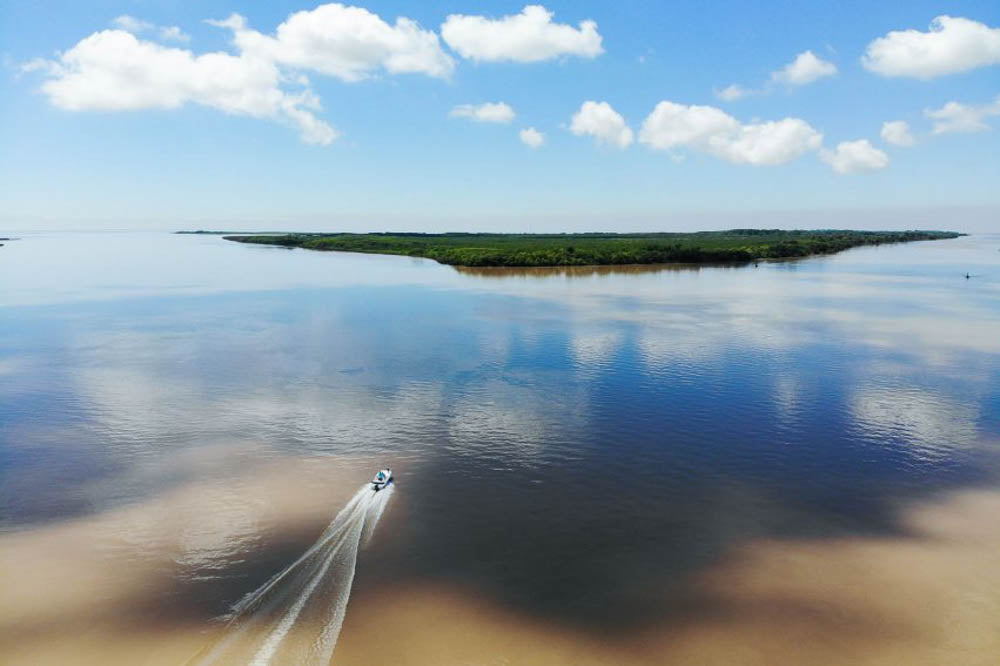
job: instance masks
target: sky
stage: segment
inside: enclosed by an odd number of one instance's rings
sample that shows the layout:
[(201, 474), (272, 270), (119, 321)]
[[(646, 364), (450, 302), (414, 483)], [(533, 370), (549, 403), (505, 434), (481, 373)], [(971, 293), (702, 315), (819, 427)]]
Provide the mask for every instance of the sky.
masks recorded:
[(0, 1), (0, 230), (208, 229), (583, 231), (677, 230), (740, 227), (940, 228), (1000, 232), (1000, 4), (994, 0), (962, 2), (552, 2), (367, 2), (357, 5), (281, 2), (152, 0), (32, 3)]

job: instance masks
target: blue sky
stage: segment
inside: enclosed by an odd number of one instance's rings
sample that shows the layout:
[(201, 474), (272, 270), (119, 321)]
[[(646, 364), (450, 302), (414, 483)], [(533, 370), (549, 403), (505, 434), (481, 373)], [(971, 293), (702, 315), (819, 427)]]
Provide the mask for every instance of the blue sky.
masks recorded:
[[(9, 229), (206, 228), (588, 230), (686, 229), (743, 226), (938, 227), (1000, 231), (1000, 4), (993, 1), (934, 3), (545, 2), (540, 26), (504, 19), (522, 14), (524, 3), (366, 2), (357, 13), (319, 12), (317, 3), (177, 2), (148, 0), (131, 2), (4, 3), (0, 9), (0, 48), (5, 66), (0, 82), (0, 225)], [(215, 52), (232, 55), (222, 76), (202, 60), (188, 71), (171, 63)], [(720, 99), (720, 92), (732, 84), (753, 92), (739, 99)], [(541, 146), (529, 147), (518, 134), (531, 127), (542, 136)], [(895, 127), (896, 144), (882, 136), (885, 121), (904, 121)], [(275, 32), (296, 11), (299, 31)], [(402, 31), (396, 18), (405, 16), (420, 25)], [(88, 49), (85, 64), (65, 57)], [(942, 15), (962, 20), (928, 27)], [(477, 116), (476, 105), (504, 103)], [(261, 85), (269, 72), (278, 83)], [(800, 57), (798, 67), (776, 75)], [(225, 22), (234, 12), (246, 20)]]

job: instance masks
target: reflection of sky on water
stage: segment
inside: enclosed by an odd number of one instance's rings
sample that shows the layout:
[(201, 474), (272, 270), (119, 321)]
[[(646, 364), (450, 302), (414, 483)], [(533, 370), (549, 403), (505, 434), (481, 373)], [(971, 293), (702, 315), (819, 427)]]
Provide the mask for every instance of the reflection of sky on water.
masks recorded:
[[(985, 238), (863, 249), (831, 257), (756, 267), (535, 273), (503, 278), (407, 259), (239, 247), (216, 238), (142, 235), (24, 237), (4, 259), (0, 341), (0, 518), (6, 528), (107, 509), (276, 457), (321, 454), (396, 462), (414, 517), (400, 536), (406, 556), (382, 555), (400, 575), (452, 576), (491, 589), (513, 603), (547, 584), (554, 605), (613, 560), (648, 575), (652, 567), (681, 570), (709, 559), (730, 540), (755, 535), (885, 527), (887, 506), (901, 497), (985, 479), (984, 456), (1000, 426), (1000, 238)], [(233, 498), (218, 497), (211, 504), (228, 509), (185, 536), (178, 560), (195, 577), (257, 543), (254, 524)], [(241, 454), (192, 464), (184, 453), (229, 442)], [(592, 581), (595, 603), (604, 603), (636, 581)], [(473, 482), (481, 490), (456, 507), (452, 487)], [(641, 546), (622, 539), (637, 528), (660, 535)], [(468, 536), (464, 545), (443, 546), (455, 529)], [(527, 545), (509, 543), (515, 532)]]
[(931, 457), (945, 457), (956, 448), (976, 446), (978, 435), (976, 426), (979, 414), (978, 403), (969, 404), (946, 398), (939, 393), (908, 387), (862, 388), (855, 392), (851, 408), (857, 426), (874, 438), (903, 437), (924, 455)]

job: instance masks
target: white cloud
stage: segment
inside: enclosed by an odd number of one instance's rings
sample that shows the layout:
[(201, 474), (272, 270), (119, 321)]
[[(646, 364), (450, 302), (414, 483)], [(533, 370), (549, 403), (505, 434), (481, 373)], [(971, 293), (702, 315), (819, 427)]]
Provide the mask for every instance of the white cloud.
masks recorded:
[(987, 118), (1000, 115), (1000, 94), (993, 102), (985, 105), (973, 106), (964, 105), (953, 101), (949, 102), (939, 109), (925, 111), (925, 116), (935, 121), (931, 132), (935, 134), (952, 133), (971, 133), (990, 130), (990, 126), (983, 121)]
[(915, 140), (906, 121), (899, 120), (895, 121), (888, 121), (883, 123), (880, 135), (883, 141), (897, 146), (906, 147), (914, 145)]
[(720, 109), (708, 106), (689, 106), (662, 100), (644, 121), (639, 137), (640, 142), (658, 149), (668, 149), (680, 146), (706, 144), (712, 136), (731, 135), (738, 131), (740, 124), (737, 120)]
[(160, 37), (165, 40), (172, 41), (186, 42), (190, 41), (190, 36), (182, 31), (178, 26), (165, 26), (159, 28)]
[(772, 82), (790, 85), (806, 85), (824, 77), (836, 74), (837, 70), (835, 65), (816, 56), (810, 49), (797, 55), (793, 61), (771, 75)]
[(838, 173), (843, 174), (866, 170), (875, 170), (885, 168), (889, 163), (889, 157), (885, 152), (875, 148), (866, 138), (854, 141), (847, 141), (839, 143), (834, 151), (825, 149), (820, 152), (821, 159), (828, 164)]
[(722, 101), (731, 102), (756, 94), (771, 94), (776, 84), (795, 86), (805, 85), (827, 76), (831, 76), (837, 73), (837, 69), (834, 64), (823, 60), (816, 56), (810, 49), (797, 55), (793, 61), (777, 71), (771, 73), (770, 80), (759, 90), (750, 89), (738, 84), (732, 84), (720, 90), (714, 90), (714, 95)]
[(623, 149), (627, 148), (634, 140), (634, 133), (627, 125), (624, 118), (618, 113), (606, 102), (585, 101), (571, 119), (570, 130), (575, 136), (588, 135), (593, 136), (598, 144), (607, 144)]
[(174, 109), (192, 102), (229, 113), (272, 119), (298, 128), (305, 142), (327, 145), (339, 134), (312, 112), (320, 110), (320, 101), (310, 89), (303, 71), (310, 71), (354, 82), (380, 73), (420, 73), (435, 77), (448, 77), (454, 69), (454, 60), (443, 51), (435, 32), (421, 29), (415, 21), (400, 16), (392, 26), (366, 9), (333, 3), (294, 13), (278, 26), (273, 36), (249, 28), (245, 18), (235, 13), (225, 20), (207, 20), (209, 24), (231, 30), (237, 53), (215, 52), (196, 54), (189, 50), (167, 47), (135, 36), (140, 33), (155, 32), (160, 38), (185, 41), (189, 38), (176, 26), (162, 27), (124, 14), (112, 22), (121, 29), (96, 32), (59, 55), (57, 60), (34, 60), (23, 66), (21, 71), (44, 71), (49, 78), (41, 87), (53, 105), (66, 110), (103, 110)]
[(129, 15), (120, 15), (112, 20), (113, 25), (123, 30), (136, 34), (152, 29), (155, 26), (151, 23)]
[(52, 74), (57, 69), (54, 62), (44, 58), (34, 58), (21, 64), (18, 68), (19, 73), (43, 72)]
[(740, 127), (735, 137), (714, 137), (709, 143), (717, 154), (731, 162), (739, 164), (744, 163), (755, 165), (776, 165), (792, 161), (808, 151), (818, 149), (822, 140), (822, 135), (803, 120), (795, 118), (786, 118), (779, 121), (745, 124)]
[(714, 93), (717, 98), (729, 102), (738, 100), (750, 95), (752, 91), (743, 87), (738, 84), (732, 84), (721, 90), (715, 90)]
[(680, 147), (687, 147), (711, 154), (736, 164), (775, 165), (794, 160), (806, 152), (819, 149), (823, 135), (798, 118), (788, 118), (778, 121), (744, 124), (717, 108), (709, 106), (684, 105), (662, 100), (644, 121), (639, 136), (639, 141), (655, 149), (668, 150)]
[(507, 124), (511, 122), (516, 116), (514, 109), (504, 102), (498, 102), (494, 103), (484, 103), (479, 105), (467, 104), (458, 105), (450, 111), (449, 116), (454, 117), (468, 118), (477, 122), (483, 122)]
[(982, 23), (965, 18), (942, 15), (932, 21), (928, 32), (913, 30), (893, 31), (870, 42), (862, 59), (864, 67), (882, 76), (928, 79), (939, 76), (967, 71), (976, 68), (1000, 63), (1000, 28), (991, 28)]
[(120, 30), (105, 30), (91, 35), (60, 55), (58, 61), (47, 63), (46, 69), (50, 77), (42, 86), (42, 90), (56, 107), (71, 111), (94, 110), (122, 111), (159, 108), (172, 109), (191, 103), (207, 106), (227, 113), (273, 119), (298, 128), (305, 142), (327, 145), (337, 136), (336, 130), (312, 114), (320, 105), (315, 95), (307, 89), (292, 93), (281, 90), (282, 77), (277, 67), (269, 61), (217, 52), (195, 55), (190, 51), (140, 40), (130, 33)]
[(177, 26), (158, 26), (150, 22), (128, 15), (121, 15), (112, 20), (112, 25), (120, 29), (137, 35), (145, 32), (156, 31), (160, 38), (166, 41), (171, 41), (186, 42), (190, 40), (190, 36), (185, 33)]
[(296, 12), (278, 26), (273, 37), (249, 28), (244, 17), (234, 14), (222, 21), (210, 21), (214, 25), (231, 29), (234, 34), (234, 42), (242, 53), (294, 68), (313, 71), (352, 82), (368, 78), (380, 69), (393, 73), (418, 73), (444, 78), (450, 76), (454, 68), (454, 60), (441, 49), (438, 37), (433, 31), (423, 29), (411, 19), (400, 16), (392, 26), (367, 9), (332, 3), (319, 6), (312, 10)]
[(533, 149), (541, 148), (545, 141), (545, 135), (533, 127), (529, 127), (524, 129), (520, 130), (519, 135), (521, 142)]
[(568, 55), (592, 58), (603, 53), (602, 38), (598, 32), (596, 22), (589, 20), (580, 21), (578, 28), (551, 22), (554, 14), (541, 5), (529, 5), (524, 7), (520, 14), (493, 19), (478, 15), (450, 14), (441, 27), (441, 36), (447, 44), (464, 58), (480, 61), (538, 62)]

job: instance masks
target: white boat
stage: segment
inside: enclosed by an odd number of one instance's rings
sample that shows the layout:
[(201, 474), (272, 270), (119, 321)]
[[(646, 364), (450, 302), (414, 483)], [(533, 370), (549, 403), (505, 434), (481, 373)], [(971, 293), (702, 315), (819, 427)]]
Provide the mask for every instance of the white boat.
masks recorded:
[(378, 491), (386, 487), (392, 480), (392, 473), (391, 469), (387, 468), (379, 471), (373, 479), (372, 484), (374, 490)]

